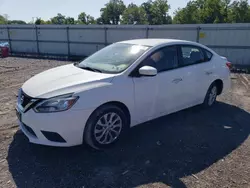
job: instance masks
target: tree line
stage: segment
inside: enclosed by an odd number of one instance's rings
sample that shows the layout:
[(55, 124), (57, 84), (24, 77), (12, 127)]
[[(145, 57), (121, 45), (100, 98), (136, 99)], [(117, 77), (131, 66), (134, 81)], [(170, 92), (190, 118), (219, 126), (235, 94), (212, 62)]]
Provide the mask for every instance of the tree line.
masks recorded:
[[(84, 12), (80, 13), (77, 19), (63, 15), (59, 13), (54, 17), (48, 20), (42, 20), (41, 18), (37, 18), (33, 24), (41, 25), (44, 24), (60, 24), (58, 25), (67, 24), (72, 25), (79, 24), (83, 24), (87, 25), (92, 24), (100, 24), (98, 25), (107, 24), (113, 25), (124, 24), (135, 24), (140, 25), (147, 24), (151, 25), (172, 24), (196, 24), (219, 23), (250, 23), (250, 6), (247, 0), (190, 0), (184, 8), (177, 9), (171, 17), (169, 14), (170, 6), (167, 0), (149, 0), (139, 5), (132, 3), (126, 6), (122, 0), (109, 0), (104, 7), (100, 9), (100, 16), (96, 19), (92, 16)], [(6, 17), (0, 15), (0, 24), (27, 24), (21, 20), (7, 20)]]

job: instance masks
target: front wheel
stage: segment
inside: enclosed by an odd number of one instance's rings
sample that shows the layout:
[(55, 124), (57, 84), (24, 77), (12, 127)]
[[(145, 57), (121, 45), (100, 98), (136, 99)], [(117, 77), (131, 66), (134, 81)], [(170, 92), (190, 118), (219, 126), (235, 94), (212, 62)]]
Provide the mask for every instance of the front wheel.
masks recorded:
[(87, 122), (85, 129), (84, 135), (84, 139), (86, 143), (95, 149), (104, 149), (112, 145), (118, 141), (124, 134), (128, 126), (128, 121), (126, 116), (122, 109), (121, 109), (115, 105), (109, 104), (111, 105), (105, 105), (99, 108), (92, 114)]
[(213, 105), (216, 101), (216, 100), (218, 93), (218, 89), (216, 85), (217, 84), (212, 84), (209, 88), (206, 95), (203, 105), (207, 107), (209, 107)]

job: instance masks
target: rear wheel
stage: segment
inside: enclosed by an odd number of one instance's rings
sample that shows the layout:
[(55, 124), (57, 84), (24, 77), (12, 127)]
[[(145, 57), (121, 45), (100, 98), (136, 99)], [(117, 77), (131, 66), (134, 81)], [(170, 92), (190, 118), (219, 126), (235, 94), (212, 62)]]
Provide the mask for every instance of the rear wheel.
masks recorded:
[(218, 93), (218, 89), (216, 85), (217, 84), (212, 84), (209, 88), (206, 95), (203, 105), (207, 107), (209, 107), (213, 105), (216, 101), (216, 100)]
[(86, 125), (84, 136), (85, 142), (93, 148), (96, 149), (104, 149), (112, 145), (118, 141), (124, 134), (128, 126), (128, 120), (123, 110), (116, 106), (111, 104), (107, 105), (105, 105), (97, 109), (90, 117)]

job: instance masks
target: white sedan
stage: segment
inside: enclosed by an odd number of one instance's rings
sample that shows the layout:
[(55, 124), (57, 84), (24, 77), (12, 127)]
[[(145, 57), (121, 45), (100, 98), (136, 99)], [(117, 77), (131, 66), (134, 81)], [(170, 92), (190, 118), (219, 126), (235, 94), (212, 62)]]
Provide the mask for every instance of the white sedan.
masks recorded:
[(127, 129), (138, 124), (187, 108), (200, 104), (208, 107), (214, 104), (216, 97), (230, 88), (230, 63), (224, 58), (205, 46), (194, 42), (165, 39), (139, 39), (115, 43), (104, 48), (78, 63), (61, 66), (48, 70), (36, 75), (24, 83), (19, 92), (16, 110), (19, 121), (20, 127), (31, 143), (54, 146), (70, 146), (79, 145), (85, 142), (95, 149), (103, 149), (115, 143), (123, 136)]

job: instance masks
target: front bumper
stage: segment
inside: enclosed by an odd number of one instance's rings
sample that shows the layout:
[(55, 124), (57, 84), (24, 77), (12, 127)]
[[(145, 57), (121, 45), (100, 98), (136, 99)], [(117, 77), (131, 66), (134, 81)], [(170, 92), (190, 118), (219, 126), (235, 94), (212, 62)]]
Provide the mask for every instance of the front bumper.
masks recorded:
[[(86, 122), (94, 109), (82, 110), (68, 110), (63, 112), (51, 113), (36, 113), (31, 109), (24, 113), (20, 110), (17, 105), (17, 109), (20, 113), (21, 118), (19, 121), (19, 126), (22, 131), (28, 138), (31, 143), (39, 144), (43, 145), (63, 147), (73, 146), (82, 144), (83, 138), (83, 134)], [(54, 138), (52, 137), (54, 134)]]

